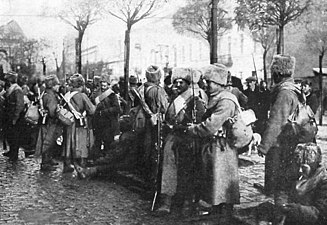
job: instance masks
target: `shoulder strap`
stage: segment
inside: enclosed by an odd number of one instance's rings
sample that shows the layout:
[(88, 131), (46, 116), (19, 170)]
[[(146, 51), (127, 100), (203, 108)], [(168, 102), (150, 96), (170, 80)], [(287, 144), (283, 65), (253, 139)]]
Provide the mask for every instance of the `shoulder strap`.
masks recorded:
[(110, 88), (108, 89), (104, 92), (100, 94), (100, 95), (95, 98), (95, 102), (97, 106), (100, 102), (113, 93), (114, 93)]
[[(144, 92), (146, 91), (150, 90), (148, 89), (150, 88), (153, 86), (151, 86), (146, 90), (143, 92), (142, 89), (142, 87), (141, 87), (140, 91), (135, 89), (136, 90), (134, 90), (137, 97), (140, 101), (141, 105), (144, 110), (148, 115), (152, 115), (154, 114), (150, 109), (146, 102), (145, 101)], [(143, 93), (143, 96), (142, 94)]]

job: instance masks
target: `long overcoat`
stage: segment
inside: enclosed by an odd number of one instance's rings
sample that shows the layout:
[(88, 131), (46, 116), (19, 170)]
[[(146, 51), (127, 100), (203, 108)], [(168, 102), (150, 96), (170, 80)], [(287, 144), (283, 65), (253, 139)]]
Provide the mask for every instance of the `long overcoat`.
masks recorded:
[[(66, 127), (66, 131), (64, 141), (65, 150), (66, 158), (87, 158), (92, 144), (93, 144), (91, 138), (92, 138), (91, 134), (91, 130), (88, 125), (80, 127), (76, 124), (80, 121), (75, 120), (75, 122), (70, 126)], [(86, 113), (86, 117), (94, 114), (95, 110), (95, 107), (85, 93), (80, 92), (79, 88), (72, 88), (71, 92), (77, 91), (78, 93), (73, 96), (70, 100), (70, 103), (74, 106), (75, 110), (82, 114)]]
[(62, 127), (59, 122), (56, 116), (56, 109), (59, 102), (57, 97), (53, 89), (45, 89), (45, 92), (43, 96), (42, 95), (43, 105), (44, 109), (46, 110), (48, 114), (47, 116), (46, 123), (41, 125), (39, 131), (36, 147), (36, 150), (35, 155), (38, 156), (45, 152), (50, 151), (55, 146), (57, 138), (61, 135), (62, 131)]
[(265, 161), (265, 192), (268, 194), (272, 194), (275, 190), (277, 179), (280, 175), (279, 171), (281, 171), (282, 161), (286, 161), (290, 156), (286, 156), (291, 153), (291, 149), (296, 147), (296, 140), (291, 139), (285, 140), (281, 135), (283, 129), (287, 123), (289, 117), (295, 110), (299, 102), (299, 97), (301, 94), (300, 88), (294, 84), (293, 78), (287, 78), (283, 80), (283, 81), (276, 85), (272, 91), (271, 98), (271, 107), (270, 114), (265, 131), (264, 131), (260, 147), (260, 151), (266, 154)]
[(203, 144), (201, 152), (202, 156), (202, 187), (203, 199), (213, 205), (218, 205), (222, 203), (235, 204), (239, 204), (239, 200), (240, 196), (239, 189), (238, 160), (237, 150), (233, 148), (226, 142), (226, 138), (218, 134), (223, 130), (223, 125), (227, 119), (234, 116), (237, 112), (237, 107), (234, 101), (237, 102), (236, 96), (226, 90), (222, 90), (222, 91), (212, 94), (209, 98), (208, 108), (203, 117), (203, 122), (189, 128), (188, 133), (196, 136), (202, 138)]
[[(196, 191), (197, 184), (196, 182), (199, 167), (198, 163), (199, 149), (198, 139), (185, 134), (186, 133), (176, 132), (171, 130), (167, 136), (164, 143), (162, 170), (161, 193), (172, 196), (176, 194), (178, 185), (178, 191), (186, 197), (191, 198)], [(190, 123), (200, 123), (206, 108), (206, 102), (198, 96), (193, 97), (191, 88), (190, 88), (178, 96), (168, 107), (165, 118), (166, 123), (172, 126), (179, 124), (186, 125)]]

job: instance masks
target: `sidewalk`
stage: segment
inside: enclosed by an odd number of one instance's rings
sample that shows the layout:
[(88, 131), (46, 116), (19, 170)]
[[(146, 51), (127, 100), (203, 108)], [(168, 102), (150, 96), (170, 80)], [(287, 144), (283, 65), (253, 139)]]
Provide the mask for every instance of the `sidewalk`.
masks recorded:
[[(247, 224), (251, 225), (258, 224), (256, 221), (254, 208), (260, 204), (268, 201), (273, 202), (272, 198), (267, 197), (259, 192), (256, 188), (253, 187), (254, 183), (264, 184), (264, 158), (260, 157), (256, 154), (249, 156), (251, 157), (240, 155), (240, 159), (244, 162), (246, 162), (241, 164), (248, 164), (239, 168), (240, 182), (241, 204), (235, 207), (235, 217), (239, 220)], [(317, 143), (321, 148), (323, 155), (323, 162), (327, 164), (327, 125), (319, 127), (317, 138)], [(324, 120), (325, 124), (327, 124), (327, 119), (325, 116)], [(269, 224), (263, 222), (262, 224)]]

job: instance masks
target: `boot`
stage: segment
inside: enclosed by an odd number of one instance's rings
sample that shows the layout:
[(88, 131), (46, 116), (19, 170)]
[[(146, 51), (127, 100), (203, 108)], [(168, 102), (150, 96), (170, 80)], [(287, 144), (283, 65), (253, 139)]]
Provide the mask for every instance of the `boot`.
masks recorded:
[(63, 173), (70, 173), (74, 171), (74, 167), (71, 162), (70, 160), (65, 160), (63, 169)]
[(188, 200), (185, 200), (182, 207), (181, 211), (181, 215), (186, 218), (190, 217), (191, 216), (192, 216), (193, 209), (192, 208), (192, 201)]
[(159, 208), (155, 211), (159, 214), (158, 215), (162, 216), (166, 215), (170, 213), (171, 205), (171, 201), (172, 197), (168, 195), (164, 194), (162, 194), (160, 200), (161, 200), (161, 204)]
[(40, 170), (43, 171), (52, 171), (57, 169), (51, 165), (47, 163), (42, 163), (41, 166)]
[(9, 157), (13, 154), (12, 153), (11, 151), (6, 151), (8, 152), (4, 152), (3, 155), (3, 156), (8, 157)]
[(80, 165), (81, 167), (85, 168), (86, 166), (86, 158), (81, 158)]

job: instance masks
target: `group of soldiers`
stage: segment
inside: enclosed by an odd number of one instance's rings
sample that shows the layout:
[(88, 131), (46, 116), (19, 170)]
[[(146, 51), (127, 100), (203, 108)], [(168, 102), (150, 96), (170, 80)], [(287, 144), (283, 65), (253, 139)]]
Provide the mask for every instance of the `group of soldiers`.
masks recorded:
[[(40, 94), (37, 100), (42, 102), (41, 109), (47, 117), (39, 126), (35, 156), (42, 156), (41, 170), (53, 170), (58, 163), (54, 159), (54, 152), (59, 136), (63, 137), (61, 156), (64, 160), (63, 172), (71, 172), (78, 167), (81, 173), (87, 173), (91, 158), (93, 163), (98, 159), (110, 154), (112, 163), (117, 163), (117, 157), (111, 157), (115, 147), (115, 136), (119, 134), (119, 142), (124, 143), (129, 137), (124, 134), (131, 133), (133, 138), (126, 147), (133, 150), (134, 162), (148, 181), (154, 184), (156, 193), (152, 207), (157, 215), (168, 215), (171, 211), (172, 202), (176, 200), (181, 203), (181, 214), (187, 218), (195, 213), (203, 215), (218, 215), (222, 223), (231, 224), (233, 206), (240, 203), (240, 197), (238, 167), (238, 149), (229, 143), (224, 123), (239, 114), (239, 101), (242, 93), (231, 87), (231, 75), (224, 65), (214, 64), (201, 69), (189, 68), (173, 68), (170, 78), (170, 86), (160, 87), (163, 74), (158, 66), (149, 66), (145, 71), (146, 83), (137, 85), (133, 76), (130, 80), (128, 99), (123, 99), (107, 75), (101, 76), (99, 87), (89, 92), (85, 91), (85, 81), (82, 75), (76, 73), (70, 77), (66, 86), (61, 89), (58, 78), (54, 75), (45, 76), (44, 83), (36, 87)], [(296, 108), (301, 91), (294, 83), (293, 77), (295, 62), (293, 57), (282, 55), (276, 55), (271, 65), (271, 73), (275, 86), (270, 93), (270, 113), (262, 132), (262, 141), (258, 148), (258, 153), (265, 157), (265, 185), (263, 190), (266, 195), (275, 194), (275, 217), (287, 224), (326, 224), (327, 206), (327, 170), (321, 163), (321, 150), (315, 143), (315, 139), (308, 140), (299, 147), (297, 141), (287, 142), (279, 136), (290, 115)], [(19, 126), (23, 119), (24, 103), (23, 89), (17, 85), (17, 74), (9, 72), (4, 76), (8, 84), (5, 94), (4, 112), (6, 124), (5, 137), (10, 147), (9, 151), (4, 153), (12, 162), (18, 159), (19, 140), (21, 136)], [(63, 125), (58, 118), (58, 104), (73, 112), (75, 121), (70, 125)], [(102, 169), (107, 167), (98, 167), (98, 171)], [(128, 159), (121, 157), (120, 161)]]

